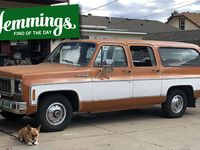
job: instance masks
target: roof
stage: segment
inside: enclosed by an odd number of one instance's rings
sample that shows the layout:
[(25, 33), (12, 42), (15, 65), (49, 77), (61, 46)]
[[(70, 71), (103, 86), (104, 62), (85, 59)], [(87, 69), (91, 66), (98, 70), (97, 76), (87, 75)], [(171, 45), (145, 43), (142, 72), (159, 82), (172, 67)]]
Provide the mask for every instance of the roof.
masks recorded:
[(140, 40), (124, 39), (90, 39), (88, 40), (65, 40), (62, 42), (83, 42), (98, 43), (98, 44), (103, 43), (120, 43), (125, 44), (125, 45), (129, 43), (133, 43), (138, 45), (139, 44), (152, 45), (160, 47), (162, 46), (165, 47), (173, 46), (171, 47), (187, 47), (199, 49), (199, 46), (198, 46), (194, 44), (180, 42), (164, 41), (147, 40)]
[(27, 3), (23, 2), (17, 2), (2, 0), (0, 0), (0, 9), (3, 8), (15, 8), (30, 7), (41, 6), (41, 4), (36, 4), (25, 2)]
[(25, 0), (0, 0), (0, 7), (2, 8), (17, 7), (15, 8), (20, 7), (30, 7), (34, 6), (47, 5), (59, 3), (65, 2), (68, 0), (27, 0), (29, 1)]
[(200, 45), (200, 30), (190, 30), (188, 31), (183, 31), (173, 32), (157, 33), (153, 33), (145, 35), (143, 39), (150, 40), (158, 40), (175, 41), (187, 42), (191, 43), (198, 44)]
[(172, 25), (165, 24), (161, 22), (153, 20), (149, 20), (133, 19), (124, 18), (110, 17), (95, 16), (89, 15), (85, 15), (81, 16), (81, 25), (105, 26), (107, 29), (108, 30), (122, 30), (128, 32), (137, 32), (148, 33), (167, 32), (174, 31), (178, 31), (181, 30), (171, 26)]
[[(48, 4), (49, 5), (50, 4), (61, 3), (69, 1), (67, 0), (28, 0), (28, 3), (32, 3), (41, 4)], [(23, 2), (27, 2), (27, 0), (6, 0), (9, 1), (14, 1)]]
[(183, 17), (187, 18), (187, 19), (200, 28), (200, 13), (192, 13), (188, 12), (185, 12), (171, 16), (167, 22), (167, 23), (171, 21), (173, 18), (177, 18), (178, 16), (178, 18)]

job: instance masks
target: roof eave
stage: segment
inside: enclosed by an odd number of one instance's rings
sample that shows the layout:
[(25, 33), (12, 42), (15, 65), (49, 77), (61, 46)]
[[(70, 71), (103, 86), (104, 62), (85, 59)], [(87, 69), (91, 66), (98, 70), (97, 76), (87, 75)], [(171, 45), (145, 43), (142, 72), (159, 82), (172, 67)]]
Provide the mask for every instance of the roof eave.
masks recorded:
[(106, 30), (95, 30), (81, 29), (82, 32), (88, 32), (92, 33), (90, 32), (95, 33), (109, 33), (114, 34), (112, 33), (117, 34), (122, 34), (137, 35), (145, 35), (148, 33), (140, 32), (133, 32), (119, 31), (112, 31), (108, 30), (110, 31)]

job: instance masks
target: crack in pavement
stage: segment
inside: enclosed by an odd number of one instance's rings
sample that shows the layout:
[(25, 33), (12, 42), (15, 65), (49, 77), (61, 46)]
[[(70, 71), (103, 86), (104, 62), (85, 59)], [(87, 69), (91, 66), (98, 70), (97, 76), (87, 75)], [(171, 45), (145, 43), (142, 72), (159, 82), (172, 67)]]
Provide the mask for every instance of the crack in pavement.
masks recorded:
[(131, 139), (134, 139), (139, 140), (145, 142), (146, 142), (155, 146), (157, 146), (165, 149), (172, 150), (174, 149), (169, 148), (159, 144), (152, 142), (142, 139), (133, 137), (123, 134), (122, 135), (127, 137)]
[(104, 128), (105, 127), (101, 127), (99, 126), (94, 124), (94, 126), (100, 129), (102, 129), (106, 131), (108, 131), (114, 133), (119, 133), (120, 135), (120, 133), (124, 134), (131, 133), (135, 133), (139, 132), (150, 131), (164, 129), (176, 128), (183, 127), (190, 125), (200, 125), (200, 123), (184, 123), (186, 124), (182, 124), (173, 126), (160, 127), (154, 128), (145, 129), (141, 130), (128, 131), (122, 132), (118, 132)]

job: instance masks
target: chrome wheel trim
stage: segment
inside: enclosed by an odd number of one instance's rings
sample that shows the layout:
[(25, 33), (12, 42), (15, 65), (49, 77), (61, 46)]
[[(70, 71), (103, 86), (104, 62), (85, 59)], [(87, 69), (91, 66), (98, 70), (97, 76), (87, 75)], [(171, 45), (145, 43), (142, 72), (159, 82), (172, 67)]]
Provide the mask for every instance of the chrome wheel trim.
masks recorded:
[(66, 114), (66, 109), (64, 105), (62, 103), (56, 102), (57, 103), (52, 103), (47, 109), (46, 114), (46, 118), (48, 122), (49, 124), (50, 122), (50, 124), (55, 126), (60, 124), (65, 120)]
[(177, 95), (173, 97), (171, 104), (171, 108), (174, 113), (180, 113), (182, 111), (183, 107), (184, 100), (183, 100), (182, 96), (178, 95)]

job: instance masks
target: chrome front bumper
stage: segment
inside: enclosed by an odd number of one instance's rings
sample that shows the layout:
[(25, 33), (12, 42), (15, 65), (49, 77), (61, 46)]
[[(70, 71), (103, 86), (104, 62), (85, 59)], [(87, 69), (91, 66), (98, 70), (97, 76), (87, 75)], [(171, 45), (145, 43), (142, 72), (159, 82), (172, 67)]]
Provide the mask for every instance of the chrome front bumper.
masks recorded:
[(25, 102), (20, 102), (7, 99), (0, 98), (0, 110), (10, 112), (16, 114), (25, 114), (27, 110), (27, 103)]

